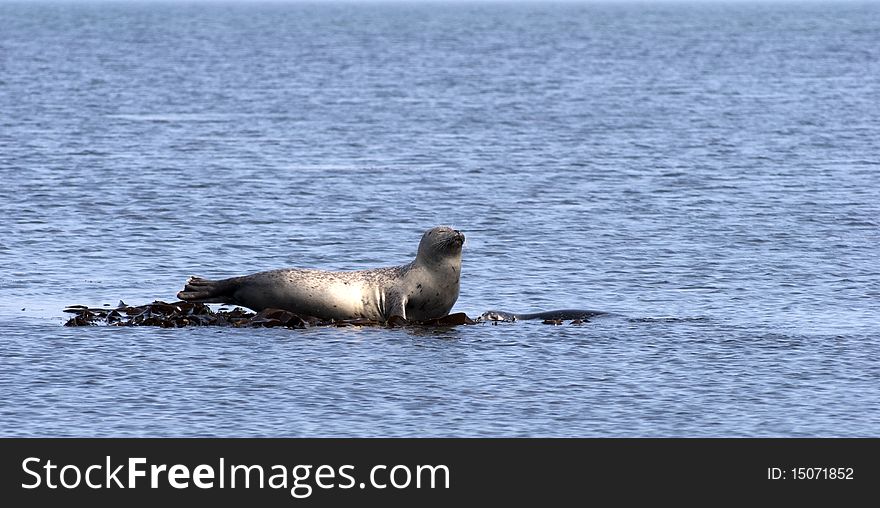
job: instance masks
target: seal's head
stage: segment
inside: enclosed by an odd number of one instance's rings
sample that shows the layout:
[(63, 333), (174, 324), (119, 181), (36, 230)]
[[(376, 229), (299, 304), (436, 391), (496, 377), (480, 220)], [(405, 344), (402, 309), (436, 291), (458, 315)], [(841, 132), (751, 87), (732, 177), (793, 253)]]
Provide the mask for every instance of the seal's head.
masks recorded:
[(447, 226), (439, 226), (428, 230), (423, 235), (419, 245), (417, 259), (429, 264), (438, 263), (460, 262), (462, 247), (465, 241), (465, 235), (459, 231)]

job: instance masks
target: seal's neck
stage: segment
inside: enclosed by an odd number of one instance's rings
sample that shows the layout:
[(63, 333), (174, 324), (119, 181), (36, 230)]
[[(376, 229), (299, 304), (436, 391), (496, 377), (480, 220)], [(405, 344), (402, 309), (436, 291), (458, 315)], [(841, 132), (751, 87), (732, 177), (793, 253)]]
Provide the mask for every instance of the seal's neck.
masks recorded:
[(461, 264), (461, 253), (439, 257), (417, 256), (415, 260), (410, 264), (414, 267), (419, 267), (430, 270), (448, 271), (452, 271), (456, 273), (460, 272)]

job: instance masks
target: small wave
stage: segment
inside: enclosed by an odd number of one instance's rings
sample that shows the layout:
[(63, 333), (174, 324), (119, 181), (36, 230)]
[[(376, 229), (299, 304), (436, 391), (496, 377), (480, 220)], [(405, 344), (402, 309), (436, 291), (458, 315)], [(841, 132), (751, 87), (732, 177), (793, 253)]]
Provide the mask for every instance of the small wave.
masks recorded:
[(648, 317), (628, 318), (628, 322), (641, 323), (666, 323), (689, 322), (697, 322), (710, 321), (711, 318), (704, 316), (683, 317), (667, 316), (657, 316), (655, 317)]
[(106, 117), (112, 119), (146, 122), (165, 123), (199, 122), (200, 123), (227, 122), (233, 119), (233, 115), (215, 114), (179, 113), (146, 113), (142, 114), (117, 114), (107, 115)]

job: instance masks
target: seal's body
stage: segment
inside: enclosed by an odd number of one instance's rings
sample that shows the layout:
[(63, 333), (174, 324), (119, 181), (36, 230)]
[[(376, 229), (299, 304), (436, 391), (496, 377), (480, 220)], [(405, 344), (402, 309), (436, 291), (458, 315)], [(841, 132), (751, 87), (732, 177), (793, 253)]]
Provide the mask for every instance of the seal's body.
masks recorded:
[(463, 234), (448, 227), (441, 226), (428, 230), (422, 237), (416, 259), (407, 265), (366, 270), (336, 272), (306, 269), (281, 269), (215, 281), (192, 277), (177, 296), (182, 300), (201, 303), (223, 303), (239, 305), (258, 311), (268, 308), (284, 309), (300, 315), (327, 319), (348, 320), (361, 318), (378, 321), (386, 321), (395, 316), (414, 321), (422, 321), (447, 316), (459, 294), (462, 246), (465, 238)]

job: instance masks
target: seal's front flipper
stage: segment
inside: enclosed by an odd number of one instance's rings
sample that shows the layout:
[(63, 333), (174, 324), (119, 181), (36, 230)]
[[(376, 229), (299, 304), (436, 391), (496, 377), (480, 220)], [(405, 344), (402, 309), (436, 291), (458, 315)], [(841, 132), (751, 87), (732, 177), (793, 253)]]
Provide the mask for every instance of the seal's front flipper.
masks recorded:
[(393, 293), (386, 296), (386, 308), (383, 314), (386, 320), (390, 322), (394, 318), (400, 318), (405, 321), (407, 320), (406, 307), (406, 299), (398, 294)]

